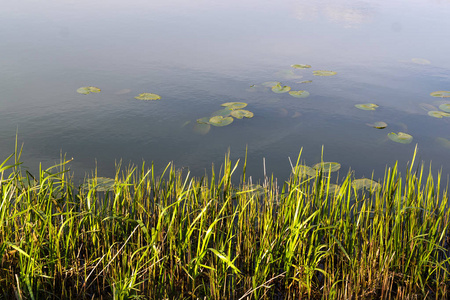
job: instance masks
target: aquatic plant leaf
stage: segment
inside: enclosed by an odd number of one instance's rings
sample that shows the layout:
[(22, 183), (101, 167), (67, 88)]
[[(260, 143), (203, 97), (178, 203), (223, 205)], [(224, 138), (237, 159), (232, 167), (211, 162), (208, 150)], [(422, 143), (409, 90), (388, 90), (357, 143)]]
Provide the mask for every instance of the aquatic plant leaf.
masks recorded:
[(448, 148), (450, 148), (450, 140), (446, 139), (447, 138), (437, 137), (436, 140), (436, 142), (440, 144), (442, 146)]
[(318, 76), (332, 76), (337, 74), (338, 73), (334, 71), (318, 70), (317, 71), (313, 71), (313, 75)]
[(367, 123), (367, 125), (372, 127), (375, 128), (379, 129), (383, 129), (387, 127), (387, 123), (380, 121), (379, 122), (371, 123), (373, 124)]
[(374, 110), (378, 107), (379, 107), (378, 105), (371, 103), (367, 103), (365, 104), (356, 104), (355, 107), (362, 110)]
[(299, 165), (295, 167), (294, 168), (293, 173), (302, 178), (307, 177), (314, 177), (316, 174), (316, 170), (308, 166), (303, 165)]
[(320, 170), (325, 173), (338, 171), (339, 170), (341, 166), (339, 163), (335, 162), (320, 162), (322, 163), (318, 163), (313, 166), (313, 169), (318, 170)]
[(298, 90), (300, 91), (290, 91), (289, 94), (294, 97), (301, 98), (305, 98), (309, 96), (311, 94), (307, 91), (303, 90)]
[(103, 177), (97, 177), (87, 180), (82, 186), (82, 188), (87, 189), (93, 189), (99, 192), (105, 192), (113, 190), (116, 184), (114, 179)]
[(291, 87), (287, 86), (282, 86), (279, 84), (276, 85), (272, 87), (272, 91), (276, 93), (285, 93), (290, 91), (291, 89)]
[(85, 95), (92, 93), (98, 93), (102, 90), (96, 87), (90, 86), (86, 86), (88, 87), (81, 87), (77, 89), (77, 92), (81, 94), (87, 94)]
[(312, 80), (306, 80), (304, 81), (298, 82), (303, 84), (304, 83), (312, 83)]
[(247, 110), (233, 110), (230, 115), (238, 119), (242, 119), (244, 117), (248, 118), (252, 118), (254, 116), (253, 112), (251, 112)]
[(429, 111), (428, 114), (430, 116), (437, 118), (450, 117), (450, 113), (439, 111)]
[(266, 82), (262, 83), (263, 86), (272, 88), (274, 86), (282, 84), (280, 83), (282, 82), (274, 81), (268, 81), (270, 82)]
[(395, 142), (406, 144), (408, 144), (412, 142), (413, 138), (412, 136), (406, 133), (400, 132), (396, 133), (392, 132), (388, 134), (389, 139), (390, 139)]
[(224, 106), (231, 110), (233, 110), (243, 108), (247, 106), (248, 105), (247, 103), (239, 102), (229, 102), (221, 104), (221, 106)]
[(442, 103), (444, 104), (439, 105), (439, 109), (441, 109), (443, 111), (450, 113), (450, 103)]
[(198, 134), (203, 135), (207, 134), (210, 130), (211, 129), (211, 125), (204, 123), (196, 123), (198, 124), (194, 124), (193, 129), (194, 132)]
[(306, 64), (294, 64), (290, 66), (297, 69), (304, 69), (311, 68), (311, 66)]
[(211, 125), (219, 127), (226, 126), (232, 123), (234, 119), (231, 117), (229, 117), (215, 116), (211, 118), (210, 117), (209, 122)]
[(416, 64), (425, 65), (431, 64), (431, 62), (429, 60), (421, 58), (412, 58), (411, 61)]
[(352, 187), (356, 189), (357, 190), (364, 189), (369, 190), (373, 190), (371, 191), (377, 190), (381, 188), (381, 185), (377, 182), (373, 180), (365, 178), (361, 178), (363, 179), (357, 179), (352, 181)]
[(439, 97), (443, 98), (450, 97), (450, 91), (438, 91), (430, 93), (431, 96), (435, 97)]
[(218, 110), (216, 111), (211, 114), (211, 117), (218, 116), (226, 117), (230, 115), (232, 111), (233, 110), (228, 107), (225, 108), (220, 110)]
[(162, 98), (159, 95), (151, 93), (142, 93), (135, 97), (134, 97), (135, 99), (140, 100), (158, 100)]
[(210, 124), (209, 121), (210, 117), (202, 117), (204, 118), (197, 119), (197, 123), (200, 124)]

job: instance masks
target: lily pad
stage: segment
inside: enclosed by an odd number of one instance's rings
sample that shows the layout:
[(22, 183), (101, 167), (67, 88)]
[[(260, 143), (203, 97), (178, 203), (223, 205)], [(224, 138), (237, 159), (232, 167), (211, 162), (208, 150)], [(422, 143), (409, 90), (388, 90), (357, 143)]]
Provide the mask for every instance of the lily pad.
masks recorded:
[(365, 104), (356, 104), (355, 107), (362, 110), (374, 110), (378, 107), (379, 107), (378, 105), (371, 103), (367, 103)]
[(356, 189), (357, 190), (364, 189), (373, 191), (381, 188), (381, 185), (377, 182), (373, 180), (365, 178), (361, 178), (363, 179), (357, 179), (353, 181), (352, 182), (352, 187)]
[(294, 64), (290, 66), (297, 69), (304, 69), (311, 68), (311, 66), (306, 64)]
[(116, 183), (114, 179), (103, 177), (95, 177), (97, 178), (90, 179), (85, 183), (81, 186), (85, 189), (94, 189), (99, 192), (105, 192), (113, 190)]
[(135, 97), (135, 99), (140, 100), (158, 100), (162, 98), (159, 95), (151, 93), (142, 93)]
[(291, 87), (287, 86), (282, 86), (279, 84), (276, 85), (272, 87), (272, 91), (276, 93), (285, 93), (290, 91), (291, 89)]
[(299, 165), (295, 167), (294, 168), (294, 173), (302, 178), (307, 177), (313, 177), (316, 175), (316, 171), (312, 168), (308, 166), (303, 165)]
[(425, 65), (431, 64), (431, 62), (429, 60), (421, 58), (412, 58), (411, 61), (416, 64)]
[(443, 146), (447, 148), (450, 148), (450, 140), (449, 140), (445, 138), (437, 137), (436, 140), (436, 142)]
[(294, 97), (301, 98), (305, 98), (309, 96), (310, 94), (310, 93), (304, 90), (301, 90), (297, 91), (290, 91), (289, 94)]
[(218, 116), (226, 117), (230, 115), (232, 111), (233, 110), (228, 107), (225, 108), (220, 110), (218, 110), (216, 111), (211, 114), (211, 117)]
[(197, 124), (194, 124), (193, 129), (194, 132), (198, 134), (203, 135), (207, 134), (210, 130), (211, 129), (211, 125), (204, 123), (198, 123), (198, 121), (197, 120)]
[(450, 113), (439, 111), (429, 111), (428, 114), (430, 116), (437, 118), (450, 117)]
[(312, 80), (307, 80), (299, 82), (300, 83), (312, 83)]
[(400, 132), (397, 134), (393, 132), (392, 132), (388, 134), (389, 139), (390, 139), (395, 142), (406, 144), (408, 144), (412, 142), (413, 138), (412, 136), (406, 133)]
[(450, 103), (445, 103), (443, 104), (442, 104), (439, 106), (439, 110), (440, 109), (443, 111), (450, 113)]
[(438, 91), (430, 93), (431, 96), (435, 97), (439, 97), (443, 98), (450, 97), (450, 91)]
[(313, 75), (318, 76), (332, 76), (337, 74), (338, 73), (334, 71), (318, 70), (317, 71), (313, 71)]
[(211, 118), (210, 117), (209, 122), (211, 125), (219, 127), (226, 126), (232, 123), (234, 119), (231, 117), (229, 117), (215, 116)]
[(247, 110), (233, 110), (230, 115), (238, 119), (242, 119), (244, 117), (248, 118), (252, 118), (254, 116), (253, 112), (251, 112)]
[(282, 84), (280, 83), (282, 82), (274, 81), (268, 81), (270, 82), (266, 82), (262, 83), (263, 86), (272, 88), (274, 86)]
[(313, 169), (318, 170), (320, 170), (325, 173), (338, 171), (339, 170), (341, 166), (339, 163), (335, 162), (320, 162), (322, 163), (318, 163), (313, 166)]
[(248, 105), (247, 103), (239, 102), (229, 102), (221, 104), (221, 106), (224, 106), (231, 110), (243, 108), (247, 106)]
[(85, 95), (92, 93), (98, 93), (102, 90), (96, 87), (90, 86), (86, 86), (88, 87), (81, 87), (77, 89), (77, 92), (81, 94), (87, 94)]
[(202, 117), (204, 118), (197, 119), (197, 123), (200, 124), (210, 124), (209, 121), (210, 117)]
[(373, 124), (367, 123), (367, 125), (372, 127), (375, 128), (379, 129), (383, 129), (387, 127), (387, 123), (380, 121), (379, 122), (371, 123)]

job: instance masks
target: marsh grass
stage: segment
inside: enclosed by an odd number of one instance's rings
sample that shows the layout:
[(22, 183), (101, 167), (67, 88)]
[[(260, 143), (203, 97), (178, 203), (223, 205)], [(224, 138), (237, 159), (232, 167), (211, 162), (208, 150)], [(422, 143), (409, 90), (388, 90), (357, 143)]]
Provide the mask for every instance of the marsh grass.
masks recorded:
[[(357, 299), (441, 299), (449, 296), (449, 233), (448, 190), (441, 190), (441, 173), (433, 177), (431, 171), (425, 176), (424, 166), (414, 167), (414, 160), (402, 175), (397, 165), (387, 168), (380, 189), (359, 191), (352, 187), (353, 172), (338, 180), (339, 187), (335, 188), (330, 174), (318, 172), (312, 178), (294, 172), (287, 182), (280, 184), (273, 178), (266, 178), (260, 187), (247, 178), (244, 161), (240, 170), (238, 162), (232, 163), (227, 155), (221, 169), (212, 168), (208, 177), (192, 178), (188, 172), (177, 171), (172, 164), (168, 164), (163, 174), (155, 174), (153, 166), (117, 168), (113, 190), (105, 192), (95, 191), (95, 185), (75, 187), (67, 169), (68, 160), (62, 159), (59, 164), (47, 169), (40, 168), (37, 178), (21, 170), (19, 150), (0, 165), (0, 258), (0, 291), (5, 299), (112, 299)], [(238, 170), (242, 174), (239, 182), (231, 182), (232, 175)]]

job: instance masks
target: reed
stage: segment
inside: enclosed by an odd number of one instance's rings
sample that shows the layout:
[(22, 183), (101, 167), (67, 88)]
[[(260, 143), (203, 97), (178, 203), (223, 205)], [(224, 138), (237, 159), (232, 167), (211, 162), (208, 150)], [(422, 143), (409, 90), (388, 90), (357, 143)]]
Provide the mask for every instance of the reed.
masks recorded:
[(153, 166), (118, 168), (111, 189), (105, 192), (96, 187), (98, 177), (93, 176), (89, 184), (75, 186), (67, 168), (68, 160), (62, 159), (60, 163), (48, 169), (41, 168), (35, 177), (21, 169), (20, 148), (0, 165), (0, 289), (3, 299), (95, 299), (301, 299), (442, 299), (448, 297), (450, 287), (448, 190), (441, 188), (442, 174), (425, 173), (425, 166), (414, 167), (414, 159), (402, 176), (397, 165), (387, 168), (379, 189), (357, 190), (352, 183), (354, 177), (351, 171), (339, 180), (326, 173), (319, 172), (309, 178), (294, 168), (289, 180), (280, 185), (273, 177), (256, 186), (246, 174), (244, 160), (240, 180), (232, 183), (232, 176), (239, 167), (239, 162), (232, 163), (227, 154), (221, 169), (212, 168), (209, 176), (195, 178), (169, 164), (162, 174), (155, 174)]

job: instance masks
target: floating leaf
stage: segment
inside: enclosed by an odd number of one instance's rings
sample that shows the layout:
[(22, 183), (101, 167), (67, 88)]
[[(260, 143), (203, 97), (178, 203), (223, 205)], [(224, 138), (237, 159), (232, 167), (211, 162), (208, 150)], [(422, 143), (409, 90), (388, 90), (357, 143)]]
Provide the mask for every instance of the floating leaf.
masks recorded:
[(140, 100), (158, 100), (162, 98), (159, 95), (151, 93), (142, 93), (135, 97), (135, 99)]
[(289, 94), (294, 97), (301, 98), (305, 98), (309, 96), (310, 94), (310, 93), (304, 90), (301, 90), (297, 91), (290, 91)]
[(392, 141), (405, 144), (408, 144), (412, 142), (413, 138), (411, 135), (402, 132), (398, 132), (398, 134), (392, 132), (388, 134), (388, 136)]
[(226, 117), (230, 115), (232, 111), (233, 110), (228, 107), (225, 108), (217, 111), (216, 111), (211, 114), (211, 117), (218, 116)]
[(203, 135), (207, 134), (210, 130), (211, 129), (211, 125), (204, 123), (198, 123), (198, 121), (197, 120), (197, 124), (194, 124), (193, 129), (194, 132), (198, 134)]
[(272, 88), (274, 86), (282, 84), (280, 83), (282, 82), (274, 81), (268, 81), (270, 82), (266, 82), (262, 83), (263, 86)]
[(303, 178), (307, 176), (309, 177), (313, 177), (316, 175), (316, 171), (312, 168), (308, 166), (303, 165), (299, 165), (295, 167), (293, 173)]
[(371, 103), (367, 103), (365, 104), (356, 104), (355, 107), (362, 110), (374, 110), (378, 107), (379, 107), (378, 105)]
[(238, 119), (242, 119), (244, 117), (248, 118), (252, 118), (254, 115), (253, 113), (247, 110), (233, 110), (230, 115)]
[(364, 178), (362, 179), (357, 179), (353, 181), (352, 182), (352, 187), (356, 189), (357, 190), (364, 189), (373, 191), (381, 188), (381, 185), (377, 182), (373, 180)]
[(287, 86), (282, 86), (279, 84), (276, 85), (272, 87), (272, 91), (276, 93), (285, 93), (290, 91), (291, 89), (291, 87)]
[(81, 87), (77, 89), (77, 92), (81, 94), (87, 94), (85, 95), (92, 93), (98, 93), (102, 90), (96, 87), (90, 86), (86, 86), (88, 87)]
[(313, 169), (318, 170), (320, 170), (325, 173), (338, 171), (339, 170), (341, 166), (339, 163), (335, 162), (320, 162), (322, 163), (318, 163), (313, 166)]
[(333, 71), (319, 70), (317, 71), (313, 71), (313, 75), (318, 76), (332, 76), (337, 74), (337, 72)]
[(450, 103), (445, 103), (443, 104), (442, 104), (439, 106), (439, 110), (440, 109), (443, 111), (450, 113)]
[(372, 124), (367, 123), (367, 125), (378, 129), (383, 129), (387, 127), (387, 123), (380, 121), (378, 122), (376, 122)]
[(247, 103), (239, 102), (229, 102), (221, 104), (221, 106), (224, 106), (231, 110), (243, 108), (247, 106), (248, 105)]
[(428, 114), (430, 116), (437, 118), (450, 117), (450, 113), (439, 111), (429, 111)]
[(425, 65), (431, 64), (431, 62), (429, 60), (421, 58), (414, 58), (410, 60), (412, 61), (412, 62), (416, 64)]
[(307, 81), (302, 81), (298, 83), (312, 83), (312, 80), (305, 80)]
[(297, 69), (304, 69), (311, 68), (311, 66), (306, 64), (294, 64), (290, 66)]
[(210, 124), (209, 121), (210, 117), (202, 117), (204, 118), (197, 119), (197, 123), (200, 124)]
[(82, 186), (82, 188), (87, 189), (93, 189), (99, 192), (105, 192), (113, 190), (115, 185), (116, 184), (114, 179), (103, 177), (95, 177), (97, 178), (90, 179), (85, 183)]
[(438, 91), (430, 93), (431, 96), (435, 97), (439, 97), (443, 98), (450, 97), (450, 91)]
[(436, 142), (437, 142), (441, 145), (447, 148), (450, 148), (450, 140), (444, 138), (438, 137), (436, 138)]
[(209, 123), (214, 126), (220, 127), (229, 125), (230, 124), (233, 122), (233, 118), (231, 117), (213, 116), (215, 117), (213, 117), (209, 119)]

